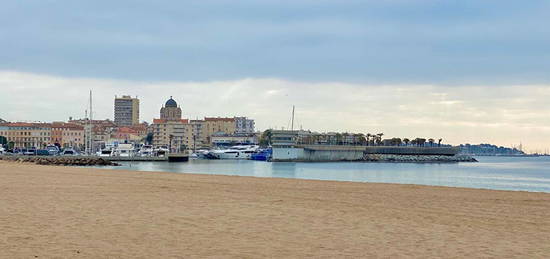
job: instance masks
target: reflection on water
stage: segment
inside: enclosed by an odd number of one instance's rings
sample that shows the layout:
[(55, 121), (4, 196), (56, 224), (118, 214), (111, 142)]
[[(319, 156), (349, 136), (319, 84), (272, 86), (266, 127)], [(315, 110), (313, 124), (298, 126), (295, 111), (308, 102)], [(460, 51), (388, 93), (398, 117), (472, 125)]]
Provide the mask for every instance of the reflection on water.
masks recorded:
[(478, 157), (479, 163), (425, 164), (403, 163), (372, 163), (350, 162), (324, 163), (273, 163), (254, 161), (215, 160), (192, 160), (186, 163), (144, 162), (128, 162), (119, 167), (111, 167), (115, 169), (120, 169), (146, 171), (159, 171), (181, 173), (214, 174), (265, 177), (293, 178), (306, 179), (369, 182), (398, 183), (479, 188), (506, 190), (522, 190), (527, 191), (550, 192), (550, 157)]

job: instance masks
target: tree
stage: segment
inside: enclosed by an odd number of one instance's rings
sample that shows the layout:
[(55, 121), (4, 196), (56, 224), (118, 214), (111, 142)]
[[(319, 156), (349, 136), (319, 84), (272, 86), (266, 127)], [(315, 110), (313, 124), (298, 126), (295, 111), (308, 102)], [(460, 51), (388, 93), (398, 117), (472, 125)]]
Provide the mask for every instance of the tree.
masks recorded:
[(355, 134), (354, 139), (355, 143), (353, 144), (361, 145), (365, 145), (366, 141), (367, 142), (365, 138), (365, 135), (361, 133), (357, 134)]
[(442, 140), (442, 139), (441, 137), (438, 141), (438, 145), (440, 148)]
[(421, 138), (415, 138), (417, 139), (413, 140), (416, 144), (418, 146), (423, 146), (425, 144), (426, 140), (427, 139)]
[(367, 147), (369, 145), (370, 137), (373, 136), (369, 133), (367, 133), (366, 136), (366, 141)]
[(435, 140), (433, 138), (429, 138), (431, 139), (428, 139), (428, 141), (430, 145), (430, 146), (434, 146)]
[(384, 135), (383, 133), (379, 133), (377, 134), (376, 135), (376, 141), (377, 145), (381, 145), (382, 140), (382, 136)]
[(6, 137), (2, 136), (0, 136), (0, 145), (5, 146), (8, 144), (8, 141)]
[(401, 138), (392, 138), (391, 140), (391, 144), (394, 146), (399, 146), (403, 143), (402, 142)]
[(410, 142), (410, 139), (406, 138), (404, 138), (403, 141), (405, 144), (406, 145), (408, 146)]
[(145, 143), (148, 143), (146, 144), (151, 145), (153, 143), (154, 135), (153, 133), (148, 133), (146, 137), (145, 138)]
[(269, 129), (263, 132), (260, 138), (260, 140), (259, 142), (262, 147), (266, 147), (270, 145), (271, 145), (272, 141), (271, 142), (272, 135), (272, 131), (273, 130)]

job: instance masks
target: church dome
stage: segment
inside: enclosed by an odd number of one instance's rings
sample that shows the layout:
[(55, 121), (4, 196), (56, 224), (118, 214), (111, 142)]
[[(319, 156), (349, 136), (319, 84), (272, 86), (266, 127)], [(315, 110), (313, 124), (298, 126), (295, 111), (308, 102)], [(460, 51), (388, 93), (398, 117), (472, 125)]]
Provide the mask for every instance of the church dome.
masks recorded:
[(177, 107), (177, 102), (170, 97), (170, 99), (166, 101), (165, 106), (166, 107)]

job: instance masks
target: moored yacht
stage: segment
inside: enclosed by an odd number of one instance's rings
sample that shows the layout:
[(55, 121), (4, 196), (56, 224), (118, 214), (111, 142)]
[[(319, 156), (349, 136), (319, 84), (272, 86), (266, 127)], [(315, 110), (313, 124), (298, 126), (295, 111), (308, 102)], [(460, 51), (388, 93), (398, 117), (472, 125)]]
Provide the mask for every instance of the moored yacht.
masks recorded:
[(113, 154), (114, 156), (125, 157), (130, 157), (134, 156), (134, 148), (133, 144), (118, 144), (118, 146), (113, 150)]
[(138, 152), (139, 156), (144, 157), (148, 157), (153, 156), (154, 152), (153, 147), (150, 145), (143, 145)]
[(221, 149), (213, 150), (209, 151), (206, 155), (207, 158), (214, 159), (250, 159), (252, 154), (256, 152), (259, 147), (256, 145), (240, 145), (236, 146), (233, 146), (227, 149)]

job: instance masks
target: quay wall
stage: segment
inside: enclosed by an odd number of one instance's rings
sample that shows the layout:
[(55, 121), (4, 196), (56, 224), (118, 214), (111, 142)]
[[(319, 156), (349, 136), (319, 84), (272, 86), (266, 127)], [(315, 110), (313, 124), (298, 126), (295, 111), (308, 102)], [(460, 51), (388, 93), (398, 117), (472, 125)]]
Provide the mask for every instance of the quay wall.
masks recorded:
[(384, 146), (357, 146), (313, 145), (296, 145), (298, 146), (281, 148), (274, 147), (273, 152), (272, 161), (276, 162), (285, 161), (300, 161), (313, 162), (336, 161), (371, 161), (368, 156), (373, 154), (402, 156), (408, 159), (412, 156), (418, 156), (420, 160), (426, 160), (427, 157), (442, 156), (454, 157), (459, 153), (459, 148), (451, 147), (406, 147)]

